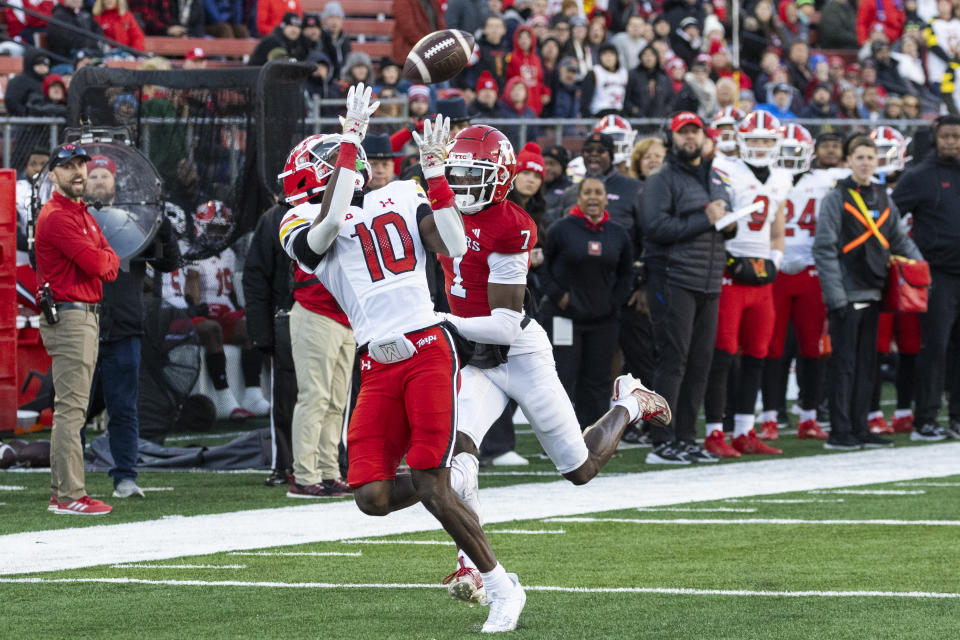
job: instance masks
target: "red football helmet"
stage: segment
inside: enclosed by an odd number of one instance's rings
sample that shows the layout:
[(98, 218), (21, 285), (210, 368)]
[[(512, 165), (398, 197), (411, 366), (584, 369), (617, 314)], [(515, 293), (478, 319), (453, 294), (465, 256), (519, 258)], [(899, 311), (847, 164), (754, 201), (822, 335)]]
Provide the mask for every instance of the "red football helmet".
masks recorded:
[(609, 135), (614, 141), (615, 147), (614, 162), (615, 166), (625, 162), (629, 168), (634, 143), (637, 133), (626, 119), (617, 115), (608, 115), (600, 119), (595, 123), (593, 131)]
[[(334, 169), (341, 139), (340, 134), (315, 134), (306, 138), (293, 148), (287, 158), (283, 172), (278, 175), (278, 179), (282, 184), (286, 202), (294, 206), (307, 201), (323, 191)], [(362, 147), (357, 147), (357, 155), (355, 188), (359, 190), (370, 180), (371, 175), (365, 152)]]
[(807, 171), (810, 167), (815, 145), (813, 137), (807, 129), (798, 124), (789, 123), (781, 127), (782, 139), (776, 161), (776, 166), (797, 174)]
[(907, 147), (912, 139), (906, 138), (897, 130), (889, 126), (883, 125), (872, 130), (869, 136), (877, 146), (878, 165), (875, 170), (875, 174), (882, 175), (898, 172), (903, 170), (907, 161)]
[[(780, 131), (781, 125), (777, 118), (768, 112), (758, 110), (750, 113), (741, 121), (737, 128), (737, 138), (740, 156), (748, 164), (759, 167), (771, 166), (775, 161), (779, 153), (779, 146), (782, 139)], [(771, 145), (762, 145), (750, 144), (750, 142), (759, 140), (773, 140)]]
[(233, 229), (233, 218), (231, 210), (220, 200), (209, 200), (199, 205), (193, 215), (195, 233), (197, 237), (203, 236), (208, 237), (215, 236), (226, 237)]
[(719, 136), (717, 139), (717, 148), (722, 152), (730, 154), (737, 149), (737, 127), (747, 114), (734, 106), (727, 106), (720, 110), (714, 117), (711, 122), (711, 127), (720, 131)]
[(506, 197), (513, 185), (517, 166), (516, 156), (512, 144), (498, 129), (485, 125), (473, 125), (459, 132), (448, 145), (445, 166), (446, 177), (455, 195), (455, 202), (461, 213), (471, 215), (494, 203), (499, 203)]

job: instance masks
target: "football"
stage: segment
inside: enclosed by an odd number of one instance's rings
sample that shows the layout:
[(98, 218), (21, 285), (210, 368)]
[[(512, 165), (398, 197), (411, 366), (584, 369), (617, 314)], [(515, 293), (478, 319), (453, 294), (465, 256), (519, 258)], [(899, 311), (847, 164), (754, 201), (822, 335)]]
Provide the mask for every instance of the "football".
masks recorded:
[(14, 449), (5, 443), (0, 443), (0, 469), (7, 469), (14, 465), (17, 461), (17, 455)]
[(474, 39), (472, 35), (463, 31), (451, 29), (432, 32), (425, 36), (411, 49), (403, 66), (402, 74), (404, 78), (415, 84), (428, 84), (446, 81), (458, 75), (466, 66), (473, 52), (474, 46)]

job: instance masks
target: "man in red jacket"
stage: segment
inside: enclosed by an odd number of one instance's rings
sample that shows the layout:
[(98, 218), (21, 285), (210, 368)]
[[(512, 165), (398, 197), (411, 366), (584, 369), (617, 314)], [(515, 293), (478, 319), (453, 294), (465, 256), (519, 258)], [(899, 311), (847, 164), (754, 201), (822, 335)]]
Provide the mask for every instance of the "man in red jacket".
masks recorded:
[(101, 515), (111, 512), (111, 507), (86, 495), (81, 431), (84, 425), (99, 344), (99, 304), (103, 295), (103, 281), (113, 281), (117, 277), (119, 262), (83, 201), (87, 179), (87, 163), (92, 159), (82, 147), (68, 143), (55, 150), (50, 161), (50, 175), (56, 190), (39, 213), (36, 225), (35, 254), (41, 302), (53, 301), (55, 311), (41, 317), (40, 332), (46, 349), (52, 360), (53, 383), (57, 391), (54, 403), (54, 417), (51, 438), (51, 496), (49, 509), (59, 514), (84, 515)]
[(874, 29), (882, 29), (886, 36), (888, 42), (893, 43), (900, 39), (903, 32), (906, 19), (902, 0), (860, 0), (857, 12), (856, 26), (858, 43), (862, 45), (869, 39)]

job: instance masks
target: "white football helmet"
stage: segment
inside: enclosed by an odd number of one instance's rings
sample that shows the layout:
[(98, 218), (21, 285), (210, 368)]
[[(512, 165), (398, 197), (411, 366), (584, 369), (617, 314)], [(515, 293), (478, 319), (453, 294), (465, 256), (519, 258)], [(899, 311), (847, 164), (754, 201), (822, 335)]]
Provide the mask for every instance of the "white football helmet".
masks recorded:
[[(779, 147), (782, 141), (781, 126), (777, 118), (768, 112), (759, 110), (752, 112), (745, 117), (737, 127), (737, 138), (740, 156), (746, 163), (756, 167), (768, 167), (774, 164), (779, 154)], [(749, 144), (754, 140), (772, 140), (773, 144), (764, 146)]]
[(720, 132), (717, 141), (717, 147), (720, 151), (731, 155), (737, 149), (737, 127), (747, 114), (741, 110), (732, 106), (728, 106), (723, 108), (716, 114), (711, 122), (712, 127)]
[(807, 129), (798, 124), (789, 123), (780, 128), (783, 137), (776, 160), (776, 166), (787, 170), (795, 174), (802, 173), (810, 169), (815, 144), (813, 137)]
[(889, 126), (883, 125), (872, 130), (868, 137), (875, 142), (877, 149), (878, 163), (874, 173), (878, 175), (885, 175), (898, 172), (903, 170), (908, 159), (906, 154), (911, 138), (906, 138), (896, 129)]
[(613, 139), (615, 147), (614, 160), (614, 166), (626, 162), (630, 166), (632, 152), (637, 133), (626, 119), (617, 115), (608, 115), (598, 120), (594, 125), (593, 132), (603, 133), (608, 135)]

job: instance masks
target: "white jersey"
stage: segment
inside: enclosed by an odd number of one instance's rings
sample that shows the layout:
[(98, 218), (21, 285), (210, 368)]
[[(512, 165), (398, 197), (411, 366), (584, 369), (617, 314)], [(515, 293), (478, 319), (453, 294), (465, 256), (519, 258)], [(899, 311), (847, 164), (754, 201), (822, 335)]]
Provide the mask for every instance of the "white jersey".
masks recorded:
[(792, 176), (787, 170), (771, 167), (768, 179), (763, 183), (759, 181), (747, 163), (738, 157), (716, 156), (712, 166), (727, 185), (731, 200), (731, 207), (735, 211), (761, 201), (765, 206), (759, 211), (739, 219), (736, 236), (725, 243), (726, 250), (731, 256), (754, 258), (770, 258), (771, 223), (778, 209), (785, 200), (792, 185)]
[[(234, 281), (236, 256), (232, 249), (226, 248), (219, 255), (187, 264), (171, 272), (162, 274), (162, 298), (176, 308), (187, 308), (187, 302), (185, 297), (187, 276), (188, 272), (194, 271), (199, 274), (200, 286), (202, 299), (194, 302), (199, 303), (226, 305), (230, 310), (236, 309), (230, 295), (235, 292)], [(178, 242), (182, 253), (186, 253), (191, 246), (182, 240)]]
[[(949, 56), (955, 56), (960, 50), (960, 19), (945, 20), (937, 18), (930, 22), (929, 26), (933, 39), (928, 37), (926, 46), (930, 47), (932, 43), (940, 46), (943, 51)], [(946, 62), (933, 53), (928, 51), (926, 57), (927, 74), (929, 82), (939, 84), (948, 68)]]
[(784, 263), (804, 264), (809, 266), (814, 264), (812, 249), (815, 237), (817, 222), (823, 198), (832, 190), (838, 180), (845, 178), (851, 173), (849, 169), (835, 168), (837, 169), (812, 169), (802, 174), (790, 191), (785, 208), (785, 238)]
[[(348, 317), (358, 344), (424, 328), (440, 322), (435, 312), (426, 279), (426, 254), (419, 232), (417, 212), (421, 205), (430, 205), (422, 188), (411, 180), (393, 182), (364, 196), (363, 207), (350, 206), (340, 233), (314, 270), (301, 262), (300, 267), (309, 273), (313, 273), (335, 298)], [(310, 225), (320, 211), (322, 205), (305, 203), (290, 210), (281, 223), (280, 235), (282, 245), (290, 257), (298, 261), (294, 246), (299, 235), (307, 233)]]
[(624, 103), (628, 78), (627, 68), (621, 64), (617, 71), (610, 72), (598, 64), (593, 67), (595, 82), (595, 89), (590, 108), (592, 114), (608, 109), (622, 110)]

